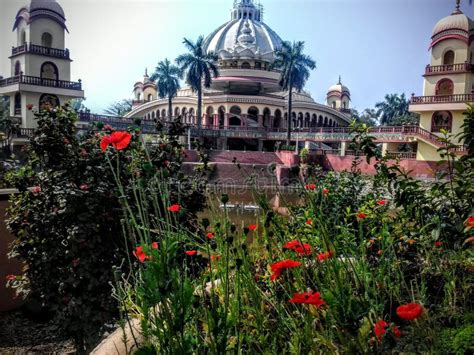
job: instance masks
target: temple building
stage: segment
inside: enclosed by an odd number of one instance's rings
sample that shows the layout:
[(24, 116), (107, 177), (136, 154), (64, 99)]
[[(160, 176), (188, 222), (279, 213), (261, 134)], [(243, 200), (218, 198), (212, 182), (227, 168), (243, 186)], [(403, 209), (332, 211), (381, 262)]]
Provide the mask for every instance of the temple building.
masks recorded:
[[(334, 127), (347, 126), (350, 122), (350, 90), (339, 82), (328, 89), (326, 104), (317, 103), (307, 91), (293, 93), (293, 113), (289, 121), (287, 110), (287, 92), (282, 92), (279, 85), (280, 71), (268, 69), (275, 59), (275, 51), (281, 47), (282, 39), (268, 25), (263, 22), (262, 9), (251, 0), (239, 0), (234, 2), (230, 20), (219, 27), (205, 39), (205, 50), (215, 52), (218, 56), (219, 76), (213, 80), (212, 87), (203, 93), (203, 128), (247, 131), (259, 129), (265, 130), (282, 131), (291, 123), (294, 131), (320, 127)], [(146, 121), (181, 116), (185, 123), (196, 124), (197, 95), (188, 87), (181, 89), (173, 101), (173, 112), (169, 115), (167, 98), (158, 98), (156, 86), (145, 73), (144, 79), (135, 83), (133, 91), (135, 100), (133, 110), (127, 117), (142, 118)], [(259, 138), (249, 133), (246, 137), (226, 137), (207, 140), (215, 148), (238, 150), (274, 150), (276, 140)]]
[(10, 116), (18, 121), (23, 128), (34, 128), (36, 125), (32, 108), (37, 109), (46, 103), (54, 107), (65, 104), (69, 100), (84, 97), (81, 81), (71, 82), (70, 66), (72, 62), (69, 51), (64, 44), (67, 31), (65, 14), (61, 6), (54, 0), (31, 0), (30, 4), (19, 9), (13, 24), (13, 29), (16, 33), (16, 42), (12, 49), (10, 58), (11, 62), (11, 74), (6, 78), (0, 77), (0, 95), (10, 97)]
[[(474, 49), (474, 21), (460, 10), (460, 0), (457, 0), (455, 9), (452, 14), (440, 20), (433, 29), (430, 47), (430, 63), (425, 67), (423, 96), (413, 96), (411, 100), (410, 111), (420, 114), (420, 127), (436, 136), (442, 136), (442, 130), (448, 131), (455, 143), (459, 143), (456, 136), (461, 130), (467, 105), (474, 102), (474, 67), (473, 63)], [(417, 154), (417, 160), (438, 161), (440, 157), (437, 151), (438, 146), (428, 141), (418, 141)]]

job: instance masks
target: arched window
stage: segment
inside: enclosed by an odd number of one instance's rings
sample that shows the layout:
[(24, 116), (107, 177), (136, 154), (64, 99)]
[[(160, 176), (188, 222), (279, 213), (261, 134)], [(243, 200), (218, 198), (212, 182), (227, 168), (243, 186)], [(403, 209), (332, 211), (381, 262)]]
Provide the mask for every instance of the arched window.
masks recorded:
[(321, 114), (319, 117), (318, 123), (318, 127), (322, 127), (323, 125), (323, 117)]
[(204, 125), (209, 127), (212, 126), (213, 126), (214, 116), (214, 110), (212, 106), (209, 106), (206, 110), (206, 119), (204, 123)]
[(281, 120), (282, 116), (282, 112), (278, 109), (275, 111), (275, 115), (273, 123), (273, 127), (276, 128), (281, 128), (281, 124), (282, 124)]
[(251, 66), (249, 62), (243, 62), (241, 66), (242, 69), (251, 69)]
[(39, 101), (39, 106), (41, 109), (46, 107), (50, 107), (54, 108), (60, 106), (60, 102), (58, 97), (56, 95), (48, 94), (42, 94)]
[(45, 62), (41, 67), (41, 78), (44, 79), (58, 80), (58, 70), (55, 64), (50, 62)]
[(222, 106), (220, 106), (218, 110), (219, 122), (219, 128), (223, 128), (225, 124), (225, 112), (226, 112), (224, 107)]
[(304, 127), (307, 128), (311, 127), (310, 126), (310, 115), (311, 114), (307, 113), (305, 115)]
[(447, 51), (446, 51), (443, 57), (443, 65), (453, 65), (455, 61), (455, 55), (454, 51), (450, 50), (449, 50)]
[(336, 108), (336, 103), (334, 100), (332, 103), (332, 107), (335, 108)]
[(328, 126), (328, 117), (326, 117), (324, 118), (324, 122), (323, 126), (326, 127)]
[(180, 111), (179, 107), (176, 107), (174, 111), (174, 114), (175, 118), (179, 116), (180, 115)]
[(193, 123), (197, 123), (194, 121), (195, 117), (194, 108), (191, 108), (189, 111), (188, 115), (189, 117), (189, 122), (195, 124)]
[(155, 113), (153, 110), (152, 115), (152, 119), (155, 119)]
[(14, 73), (15, 76), (17, 76), (21, 74), (21, 65), (19, 61), (18, 60), (15, 64)]
[(333, 122), (332, 119), (329, 119), (329, 127), (332, 127), (333, 126)]
[(22, 31), (21, 29), (20, 40), (20, 45), (25, 45), (26, 43), (26, 33), (24, 29)]
[(16, 93), (14, 99), (14, 112), (15, 116), (18, 116), (22, 114), (22, 97), (20, 93)]
[(310, 127), (312, 128), (317, 126), (317, 116), (318, 115), (314, 114), (312, 116)]
[(45, 47), (51, 48), (53, 44), (53, 38), (51, 34), (47, 32), (46, 32), (42, 34), (41, 40), (41, 44), (44, 48)]
[(440, 132), (442, 128), (443, 129), (449, 132), (451, 132), (452, 126), (452, 116), (451, 112), (447, 111), (438, 111), (433, 114), (432, 120), (431, 131), (434, 132)]
[(454, 90), (454, 85), (452, 81), (452, 80), (445, 78), (440, 80), (439, 80), (436, 85), (436, 95), (452, 95)]
[(249, 108), (247, 112), (248, 116), (247, 117), (248, 119), (253, 121), (257, 123), (258, 123), (258, 119), (259, 111), (257, 107), (252, 106), (252, 107)]
[(269, 127), (270, 125), (270, 119), (271, 113), (270, 109), (266, 107), (263, 111), (263, 123), (262, 121), (263, 127)]
[(156, 112), (156, 117), (159, 118), (160, 118), (160, 112), (158, 109)]
[(230, 112), (229, 125), (232, 126), (241, 126), (241, 111), (240, 107), (236, 106), (232, 106), (234, 107), (231, 107)]
[(167, 114), (166, 116), (166, 110), (164, 109), (162, 109), (161, 114), (161, 116), (163, 119), (166, 118)]
[(148, 96), (148, 101), (152, 101), (153, 97), (152, 93), (151, 95), (150, 93)]

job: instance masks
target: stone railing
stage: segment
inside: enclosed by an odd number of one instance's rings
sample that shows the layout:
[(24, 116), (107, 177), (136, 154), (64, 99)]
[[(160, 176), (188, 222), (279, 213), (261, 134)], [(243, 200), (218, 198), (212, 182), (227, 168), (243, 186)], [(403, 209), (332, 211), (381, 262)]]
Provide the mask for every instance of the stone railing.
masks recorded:
[(437, 65), (435, 66), (427, 65), (425, 69), (425, 76), (441, 74), (450, 73), (459, 73), (474, 72), (474, 65), (473, 65), (469, 63), (461, 63), (459, 64)]
[(0, 87), (8, 86), (15, 84), (23, 84), (39, 86), (51, 87), (72, 90), (82, 90), (82, 85), (81, 81), (75, 82), (61, 80), (49, 79), (39, 77), (23, 75), (21, 74), (13, 77), (0, 80)]
[(12, 56), (13, 56), (25, 53), (29, 53), (41, 55), (51, 57), (65, 59), (70, 59), (70, 54), (68, 49), (60, 49), (41, 46), (29, 43), (16, 47), (12, 47)]
[(410, 104), (414, 105), (421, 104), (447, 103), (461, 103), (474, 102), (474, 94), (455, 94), (451, 95), (447, 95), (425, 96), (411, 96)]

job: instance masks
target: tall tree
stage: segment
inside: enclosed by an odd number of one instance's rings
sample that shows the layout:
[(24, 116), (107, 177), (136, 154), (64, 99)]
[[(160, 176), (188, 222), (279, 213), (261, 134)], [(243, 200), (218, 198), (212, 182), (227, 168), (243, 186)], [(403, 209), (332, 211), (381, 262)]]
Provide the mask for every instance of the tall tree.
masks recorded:
[(202, 125), (202, 94), (203, 88), (210, 88), (212, 83), (213, 77), (219, 77), (219, 72), (217, 66), (218, 55), (211, 51), (206, 53), (204, 46), (204, 37), (200, 36), (195, 43), (185, 38), (183, 42), (188, 51), (188, 52), (177, 57), (176, 61), (182, 72), (185, 76), (186, 81), (191, 87), (193, 91), (197, 91), (198, 98), (197, 109), (197, 114), (198, 132), (200, 132)]
[(126, 99), (119, 101), (112, 104), (107, 108), (104, 110), (105, 114), (106, 114), (118, 117), (122, 117), (132, 110), (132, 100), (130, 99)]
[(376, 126), (378, 121), (376, 111), (373, 109), (366, 109), (360, 113), (355, 109), (351, 109), (351, 113), (352, 119), (358, 121), (356, 122), (364, 123), (368, 126), (371, 127)]
[(281, 73), (279, 84), (284, 91), (288, 91), (288, 110), (287, 139), (286, 144), (290, 146), (291, 138), (292, 99), (293, 91), (301, 92), (310, 76), (310, 70), (315, 69), (316, 65), (315, 61), (309, 56), (304, 54), (304, 41), (292, 42), (283, 42), (281, 49), (278, 49), (275, 54), (276, 59), (275, 60), (270, 67), (270, 69), (279, 69)]
[(411, 115), (409, 111), (409, 101), (404, 94), (399, 95), (397, 94), (387, 94), (382, 102), (377, 103), (375, 107), (377, 110), (377, 115), (379, 118), (379, 123), (382, 125), (391, 125), (395, 124), (402, 117), (408, 117)]
[(172, 101), (175, 96), (180, 88), (180, 84), (181, 72), (180, 68), (174, 65), (166, 58), (164, 61), (160, 61), (157, 66), (154, 73), (151, 75), (150, 80), (155, 81), (158, 88), (158, 94), (160, 98), (168, 97), (168, 110), (169, 120), (171, 120), (172, 114)]

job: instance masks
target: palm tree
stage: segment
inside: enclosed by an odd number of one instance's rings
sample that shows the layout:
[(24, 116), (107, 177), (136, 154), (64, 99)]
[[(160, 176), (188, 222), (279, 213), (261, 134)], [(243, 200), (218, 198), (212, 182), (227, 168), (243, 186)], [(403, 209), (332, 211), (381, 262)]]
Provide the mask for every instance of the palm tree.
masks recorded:
[(216, 64), (218, 59), (217, 54), (211, 51), (206, 53), (204, 46), (204, 37), (200, 36), (195, 43), (185, 38), (183, 42), (189, 52), (181, 55), (176, 60), (176, 61), (182, 72), (185, 75), (186, 81), (191, 87), (193, 91), (197, 91), (198, 96), (197, 113), (198, 133), (200, 132), (202, 124), (202, 99), (203, 83), (205, 88), (210, 88), (214, 76), (214, 78), (219, 76), (219, 72)]
[(304, 42), (300, 41), (294, 43), (286, 42), (282, 42), (282, 47), (275, 52), (275, 60), (270, 67), (270, 69), (277, 69), (281, 70), (281, 74), (279, 84), (284, 91), (288, 91), (288, 113), (287, 136), (286, 144), (290, 146), (291, 136), (292, 99), (293, 91), (294, 89), (300, 92), (304, 87), (310, 75), (310, 70), (315, 69), (316, 65), (315, 61), (310, 57), (304, 54)]
[(105, 114), (114, 116), (118, 117), (122, 117), (124, 116), (132, 110), (132, 100), (130, 99), (124, 99), (124, 100), (116, 102), (112, 104), (107, 108), (104, 110)]
[(384, 100), (384, 101), (376, 104), (375, 107), (377, 110), (377, 116), (381, 125), (389, 125), (393, 124), (401, 117), (410, 115), (409, 108), (409, 101), (404, 94), (399, 95), (397, 94), (386, 94)]
[(175, 96), (180, 88), (180, 84), (181, 72), (179, 68), (173, 64), (166, 58), (164, 61), (160, 61), (157, 66), (154, 73), (151, 75), (150, 79), (156, 82), (158, 90), (158, 94), (160, 98), (168, 97), (168, 108), (169, 118), (171, 121), (172, 111), (172, 101)]

